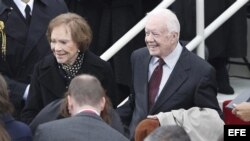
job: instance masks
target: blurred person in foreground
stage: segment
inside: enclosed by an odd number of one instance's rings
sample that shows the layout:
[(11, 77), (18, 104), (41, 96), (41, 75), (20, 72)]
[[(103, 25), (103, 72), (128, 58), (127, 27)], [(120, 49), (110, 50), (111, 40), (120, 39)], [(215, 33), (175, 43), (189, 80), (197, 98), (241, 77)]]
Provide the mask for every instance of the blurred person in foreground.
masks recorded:
[(185, 130), (181, 127), (176, 125), (171, 125), (167, 126), (162, 126), (157, 128), (147, 136), (144, 140), (145, 141), (191, 141), (191, 140), (189, 136)]
[(175, 125), (182, 127), (187, 133), (192, 141), (222, 141), (223, 139), (222, 140), (224, 133), (224, 128), (223, 128), (225, 124), (223, 120), (221, 119), (216, 110), (208, 108), (205, 108), (193, 107), (187, 110), (184, 109), (172, 110), (169, 112), (161, 112), (156, 115), (149, 115), (148, 118), (141, 121), (136, 128), (135, 133), (135, 141), (143, 141), (144, 138), (155, 129), (160, 126), (164, 126)]
[[(66, 97), (64, 98), (59, 99), (55, 100), (43, 108), (32, 121), (29, 125), (32, 131), (32, 133), (35, 133), (36, 129), (40, 124), (45, 123), (51, 121), (69, 117), (72, 115), (69, 113), (68, 106), (68, 102), (67, 97), (68, 93), (66, 91)], [(105, 100), (106, 100), (104, 108), (101, 112), (100, 116), (106, 123), (116, 130), (123, 134), (124, 134), (124, 130), (120, 117), (113, 107), (108, 97), (106, 96), (105, 95)]]
[[(4, 127), (12, 141), (32, 141), (32, 135), (31, 130), (28, 125), (14, 119), (11, 115), (14, 109), (13, 106), (9, 100), (9, 96), (8, 92), (7, 85), (6, 81), (5, 81), (3, 76), (0, 73), (0, 124)], [(0, 134), (3, 133), (5, 132), (0, 132)]]
[(128, 141), (128, 139), (120, 133), (112, 128), (104, 122), (100, 116), (101, 111), (103, 110), (106, 102), (105, 95), (105, 91), (102, 87), (98, 79), (93, 76), (86, 74), (81, 74), (83, 75), (76, 76), (71, 82), (69, 86), (67, 98), (68, 102), (68, 109), (71, 117), (42, 124), (43, 125), (39, 125), (34, 138), (35, 141), (77, 141), (81, 140), (96, 141)]

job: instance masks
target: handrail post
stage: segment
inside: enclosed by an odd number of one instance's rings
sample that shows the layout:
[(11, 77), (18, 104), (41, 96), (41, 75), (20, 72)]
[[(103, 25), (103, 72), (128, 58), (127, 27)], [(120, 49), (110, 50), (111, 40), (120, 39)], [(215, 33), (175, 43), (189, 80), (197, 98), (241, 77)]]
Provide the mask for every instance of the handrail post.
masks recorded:
[(197, 35), (199, 35), (202, 39), (202, 40), (199, 45), (197, 49), (197, 55), (204, 59), (205, 57), (205, 43), (204, 39), (205, 41), (204, 34), (204, 19), (205, 21), (204, 14), (204, 0), (196, 0), (196, 31)]
[[(204, 39), (205, 39), (209, 36), (218, 28), (234, 14), (250, 0), (237, 0), (218, 17), (211, 23), (205, 28), (204, 33)], [(197, 47), (202, 40), (202, 37), (199, 35), (197, 35), (194, 39), (189, 42), (186, 46), (188, 50), (192, 50)]]
[(214, 31), (216, 29), (226, 21), (234, 14), (250, 0), (238, 0), (235, 2), (226, 10), (215, 20), (209, 25), (207, 27), (205, 31), (205, 38), (206, 38), (211, 35)]

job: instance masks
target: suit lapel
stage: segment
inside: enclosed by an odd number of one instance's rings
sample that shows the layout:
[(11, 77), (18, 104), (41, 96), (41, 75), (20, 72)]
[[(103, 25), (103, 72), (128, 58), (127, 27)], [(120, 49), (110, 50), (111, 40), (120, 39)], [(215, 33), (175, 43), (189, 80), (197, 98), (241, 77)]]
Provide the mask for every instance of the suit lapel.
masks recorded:
[[(62, 97), (62, 94), (65, 93), (66, 89), (65, 87), (66, 87), (65, 81), (62, 76), (61, 76), (57, 67), (58, 66), (54, 64), (56, 61), (53, 55), (52, 55), (47, 59), (46, 57), (46, 61), (44, 66), (42, 66), (42, 69), (45, 70), (39, 79), (40, 79), (42, 85), (43, 85), (55, 95), (59, 97)], [(86, 51), (84, 55), (85, 55), (82, 67), (81, 68), (78, 73), (78, 74), (89, 73), (87, 74), (92, 74), (92, 73), (98, 76), (99, 79), (101, 79), (102, 74), (98, 74), (100, 69), (98, 68), (101, 68), (98, 63), (95, 62), (90, 51)]]
[(137, 54), (132, 55), (132, 65), (133, 75), (137, 75), (135, 76), (133, 76), (133, 84), (134, 88), (135, 98), (136, 102), (138, 99), (140, 102), (140, 108), (145, 111), (142, 112), (147, 113), (148, 113), (148, 72), (149, 68), (148, 68), (151, 57), (149, 53), (147, 48), (146, 47), (141, 49), (137, 52)]
[(28, 28), (23, 17), (20, 13), (19, 9), (15, 6), (14, 2), (10, 1), (9, 0), (9, 4), (11, 11), (8, 16), (8, 19), (7, 19), (5, 24), (6, 28), (6, 32), (7, 36), (9, 36), (13, 38), (18, 41), (22, 44), (24, 45), (26, 40), (26, 36)]
[(146, 71), (141, 71), (142, 73), (140, 74), (142, 79), (140, 80), (144, 83), (141, 84), (144, 85), (140, 88), (142, 88), (142, 92), (140, 92), (146, 96), (141, 96), (142, 99), (143, 97), (143, 109), (147, 110), (144, 112), (147, 113), (148, 113), (148, 78), (149, 64), (151, 57), (148, 53), (148, 56), (146, 58), (142, 63), (143, 63), (142, 65), (143, 69), (142, 67), (141, 70), (145, 70)]
[(188, 56), (188, 52), (184, 47), (183, 50), (179, 59), (176, 64), (176, 65), (169, 78), (155, 104), (150, 112), (150, 113), (154, 113), (154, 111), (158, 109), (163, 104), (167, 102), (168, 100), (182, 84), (188, 79), (188, 75), (187, 72), (190, 68)]
[(47, 26), (50, 19), (48, 14), (47, 16), (46, 5), (45, 3), (44, 5), (46, 6), (42, 6), (40, 5), (44, 3), (42, 3), (39, 1), (34, 1), (33, 9), (32, 14), (32, 16), (29, 28), (26, 45), (23, 57), (22, 59), (25, 60), (28, 56), (32, 49), (36, 46), (38, 42), (41, 38), (43, 36), (44, 36), (47, 29)]
[[(10, 8), (2, 1), (4, 0), (0, 0), (0, 15), (6, 10), (10, 10)], [(2, 18), (1, 20), (3, 20)]]

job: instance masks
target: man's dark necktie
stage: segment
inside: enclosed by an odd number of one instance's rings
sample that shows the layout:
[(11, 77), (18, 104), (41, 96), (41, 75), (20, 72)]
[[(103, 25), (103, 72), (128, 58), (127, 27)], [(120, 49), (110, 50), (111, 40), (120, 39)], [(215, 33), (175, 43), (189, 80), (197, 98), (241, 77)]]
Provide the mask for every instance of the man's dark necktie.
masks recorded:
[(155, 99), (159, 90), (159, 88), (162, 76), (163, 70), (163, 65), (165, 64), (164, 60), (160, 58), (159, 61), (158, 59), (159, 64), (155, 69), (153, 72), (149, 81), (149, 99), (148, 97), (149, 101), (149, 110), (151, 109), (155, 101)]
[(31, 9), (29, 5), (27, 4), (25, 9), (26, 19), (27, 23), (29, 24), (31, 20), (31, 14), (30, 16)]

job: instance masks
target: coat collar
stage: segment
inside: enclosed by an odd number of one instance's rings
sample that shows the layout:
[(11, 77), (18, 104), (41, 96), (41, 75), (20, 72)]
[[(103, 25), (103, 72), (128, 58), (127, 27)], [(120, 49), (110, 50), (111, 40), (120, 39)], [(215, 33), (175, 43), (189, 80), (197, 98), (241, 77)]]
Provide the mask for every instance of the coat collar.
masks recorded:
[[(99, 67), (97, 66), (101, 67), (101, 65), (97, 63), (98, 60), (96, 59), (96, 55), (94, 55), (91, 51), (87, 50), (86, 50), (84, 54), (84, 59), (83, 63), (86, 64), (95, 66)], [(53, 54), (48, 55), (46, 58), (45, 56), (44, 63), (42, 63), (41, 68), (43, 69), (47, 69), (45, 68), (51, 67), (56, 65), (56, 60)], [(51, 61), (52, 60), (54, 61)]]
[(4, 0), (0, 0), (0, 15), (7, 9), (11, 10), (10, 9), (3, 1)]
[[(40, 0), (38, 1), (34, 1), (33, 9), (32, 14), (32, 16), (29, 28), (27, 39), (25, 50), (23, 56), (23, 61), (27, 58), (29, 54), (37, 43), (38, 43), (42, 36), (44, 36), (45, 32), (46, 32), (48, 23), (49, 23), (50, 19), (47, 14), (48, 14), (46, 8), (47, 10), (48, 1), (46, 0)], [(41, 6), (41, 3), (45, 5), (46, 6)], [(49, 46), (49, 43), (47, 43), (48, 45), (46, 46)], [(37, 36), (34, 36), (35, 35)]]
[(49, 5), (49, 1), (51, 0), (36, 0), (34, 1), (39, 1), (45, 5), (47, 5), (45, 6)]
[[(40, 83), (49, 90), (51, 90), (53, 94), (59, 96), (57, 97), (62, 97), (63, 93), (67, 90), (64, 78), (60, 75), (55, 57), (54, 57), (52, 53), (51, 55), (47, 56), (41, 64), (40, 68), (41, 72), (38, 79), (42, 82)], [(95, 70), (92, 69), (93, 68), (97, 68), (96, 70), (103, 69), (102, 68), (102, 66), (98, 63), (96, 62), (98, 61), (93, 53), (87, 50), (84, 54), (83, 66), (80, 69), (78, 73), (90, 73)], [(95, 73), (99, 73), (96, 71), (95, 71)], [(98, 75), (101, 76), (103, 75)]]
[(85, 116), (92, 117), (99, 120), (102, 120), (102, 118), (96, 114), (88, 112), (81, 112), (77, 114), (76, 113), (75, 117), (81, 117)]
[(152, 56), (149, 55), (149, 51), (147, 57), (143, 60), (142, 64), (143, 68), (140, 70), (147, 70), (145, 71), (140, 72), (142, 73), (141, 76), (147, 76), (145, 77), (141, 77), (144, 78), (140, 81), (144, 84), (142, 84), (143, 87), (142, 88), (143, 92), (141, 93), (146, 94), (147, 94), (147, 96), (145, 97), (141, 97), (145, 99), (142, 100), (146, 102), (143, 103), (145, 103), (143, 109), (147, 109), (148, 110), (148, 76), (149, 68), (148, 66), (152, 57)]

